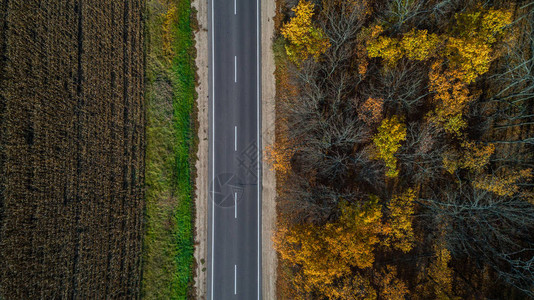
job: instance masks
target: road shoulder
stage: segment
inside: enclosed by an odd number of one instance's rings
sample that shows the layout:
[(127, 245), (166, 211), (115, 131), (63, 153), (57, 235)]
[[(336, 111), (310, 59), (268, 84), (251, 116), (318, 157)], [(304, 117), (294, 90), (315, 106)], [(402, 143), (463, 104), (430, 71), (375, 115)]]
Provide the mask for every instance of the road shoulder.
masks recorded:
[[(276, 4), (274, 0), (263, 0), (261, 4), (261, 74), (262, 84), (261, 88), (262, 104), (262, 153), (265, 153), (265, 149), (275, 143), (275, 95), (276, 91), (274, 74), (275, 70), (275, 66), (274, 55), (272, 51), (272, 45), (274, 33), (274, 21)], [(276, 177), (271, 164), (263, 160), (262, 181), (263, 186), (262, 191), (262, 299), (276, 299), (276, 292), (277, 256), (273, 245), (272, 236), (276, 229)]]
[(198, 30), (194, 33), (197, 53), (196, 59), (197, 73), (197, 85), (196, 89), (198, 94), (197, 100), (198, 114), (198, 148), (196, 166), (197, 174), (196, 178), (195, 201), (196, 208), (195, 229), (195, 249), (194, 256), (196, 261), (195, 280), (195, 286), (197, 299), (206, 299), (207, 275), (207, 235), (208, 201), (208, 157), (209, 145), (208, 141), (209, 119), (208, 96), (209, 98), (208, 65), (209, 61), (208, 57), (209, 53), (208, 36), (208, 5), (207, 0), (193, 0), (192, 5), (196, 9), (197, 13)]

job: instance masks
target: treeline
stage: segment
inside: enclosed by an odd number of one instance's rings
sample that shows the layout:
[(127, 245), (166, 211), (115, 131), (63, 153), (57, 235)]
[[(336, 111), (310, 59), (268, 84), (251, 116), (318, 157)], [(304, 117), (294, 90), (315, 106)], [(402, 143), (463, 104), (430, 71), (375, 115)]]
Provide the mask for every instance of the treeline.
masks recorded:
[(279, 1), (275, 23), (278, 34), (274, 47), (277, 65), (277, 142), (267, 155), (277, 172), (279, 222), (275, 242), (280, 259), (278, 290), (281, 299), (468, 299), (491, 298), (521, 299), (534, 297), (534, 197), (533, 189), (534, 117), (534, 1), (421, 1), (417, 0), (363, 1)]
[(0, 1), (0, 299), (134, 299), (140, 296), (141, 257), (144, 195), (144, 115), (143, 0), (99, 1), (63, 0), (59, 1)]

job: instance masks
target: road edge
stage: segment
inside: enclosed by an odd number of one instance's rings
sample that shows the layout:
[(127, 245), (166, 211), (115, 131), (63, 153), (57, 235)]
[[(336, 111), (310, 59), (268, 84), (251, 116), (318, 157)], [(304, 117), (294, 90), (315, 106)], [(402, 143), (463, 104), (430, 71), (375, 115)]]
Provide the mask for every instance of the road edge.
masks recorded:
[[(274, 21), (276, 4), (274, 0), (261, 0), (261, 7), (261, 88), (262, 110), (262, 151), (263, 157), (266, 148), (274, 144), (275, 140), (275, 95), (276, 91), (274, 71), (275, 67), (274, 54), (272, 50), (272, 45), (274, 34)], [(262, 299), (276, 299), (276, 294), (277, 256), (273, 245), (272, 236), (276, 228), (276, 176), (271, 164), (263, 160), (262, 177), (262, 251)]]
[(207, 229), (208, 208), (209, 146), (208, 134), (209, 126), (209, 83), (208, 78), (209, 74), (208, 21), (208, 4), (207, 0), (192, 0), (192, 6), (197, 12), (198, 31), (194, 32), (194, 37), (196, 44), (197, 55), (195, 61), (197, 68), (197, 84), (196, 89), (197, 93), (198, 129), (197, 133), (198, 137), (197, 159), (195, 164), (197, 172), (195, 183), (196, 188), (194, 198), (196, 208), (195, 213), (195, 244), (194, 257), (196, 261), (194, 276), (194, 286), (196, 290), (197, 299), (206, 299), (207, 277)]

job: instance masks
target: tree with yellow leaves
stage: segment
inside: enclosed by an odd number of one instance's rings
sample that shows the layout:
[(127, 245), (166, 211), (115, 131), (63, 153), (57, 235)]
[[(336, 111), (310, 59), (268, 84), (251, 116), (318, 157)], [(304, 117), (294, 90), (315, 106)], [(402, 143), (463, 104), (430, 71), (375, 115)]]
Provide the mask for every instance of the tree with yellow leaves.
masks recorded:
[(381, 206), (377, 203), (379, 198), (371, 197), (370, 201), (361, 207), (356, 207), (347, 203), (340, 203), (341, 216), (338, 221), (320, 226), (311, 224), (299, 224), (288, 227), (280, 225), (274, 239), (275, 246), (282, 259), (292, 265), (299, 266), (303, 277), (309, 290), (306, 292), (315, 291), (332, 291), (332, 286), (336, 280), (351, 273), (351, 267), (357, 267), (362, 269), (371, 267), (374, 261), (374, 248), (379, 242), (379, 235), (383, 233)]
[(376, 25), (372, 27), (362, 28), (359, 33), (357, 38), (358, 42), (356, 47), (356, 51), (358, 59), (357, 58), (358, 64), (358, 71), (359, 75), (363, 77), (368, 72), (369, 58), (370, 56), (367, 49), (370, 42), (375, 40), (383, 32), (383, 28), (379, 25)]
[(411, 31), (405, 34), (400, 42), (403, 51), (407, 58), (421, 61), (429, 59), (433, 54), (436, 50), (439, 43), (439, 37), (435, 34), (428, 34), (427, 30), (418, 30), (412, 29)]
[(385, 246), (400, 250), (404, 252), (407, 252), (411, 250), (415, 242), (413, 229), (412, 226), (412, 216), (414, 212), (414, 207), (415, 193), (413, 189), (408, 189), (403, 193), (394, 195), (387, 206), (389, 212), (387, 224), (388, 231), (382, 243)]
[(492, 144), (485, 144), (468, 141), (463, 141), (461, 145), (462, 147), (460, 151), (452, 150), (446, 151), (443, 155), (443, 164), (445, 169), (452, 174), (458, 169), (467, 169), (474, 172), (480, 172), (489, 163), (491, 156), (495, 150), (495, 146)]
[(448, 40), (445, 51), (446, 57), (451, 61), (451, 67), (458, 70), (458, 78), (468, 84), (472, 82), (479, 76), (489, 70), (490, 63), (495, 58), (491, 56), (492, 46), (497, 40), (497, 36), (503, 33), (505, 27), (510, 24), (512, 15), (510, 11), (480, 8), (474, 12), (459, 13), (455, 16), (457, 23), (454, 27)]
[(478, 189), (489, 191), (497, 195), (502, 196), (512, 196), (519, 191), (519, 186), (517, 185), (521, 180), (528, 179), (532, 178), (532, 169), (525, 169), (518, 172), (512, 172), (506, 169), (501, 169), (498, 173), (489, 175), (489, 174), (482, 176), (478, 178), (473, 182), (473, 186)]
[(375, 280), (376, 284), (380, 287), (379, 291), (381, 299), (394, 300), (404, 300), (409, 291), (407, 287), (405, 282), (399, 279), (397, 275), (397, 268), (393, 266), (388, 265), (380, 272)]
[(439, 43), (439, 37), (435, 34), (428, 34), (427, 30), (416, 30), (414, 29), (407, 33), (400, 39), (381, 36), (377, 38), (373, 39), (368, 42), (367, 49), (369, 57), (379, 57), (385, 60), (389, 66), (394, 66), (401, 57), (406, 57), (413, 60), (417, 60), (421, 61), (429, 59), (435, 51)]
[[(379, 57), (385, 60), (389, 66), (394, 66), (398, 60), (404, 57), (421, 61), (430, 59), (435, 53), (437, 57), (447, 58), (451, 65), (451, 69), (455, 71), (456, 78), (467, 84), (471, 83), (479, 76), (489, 70), (490, 63), (494, 58), (492, 54), (492, 46), (497, 40), (497, 36), (503, 33), (504, 29), (511, 21), (511, 11), (488, 9), (480, 9), (471, 13), (463, 13), (455, 15), (457, 23), (450, 32), (444, 35), (428, 34), (427, 30), (417, 30), (413, 29), (401, 38), (395, 38), (380, 36), (369, 40), (367, 47), (368, 57)], [(440, 44), (440, 40), (446, 41)]]
[(447, 44), (447, 56), (451, 64), (452, 68), (456, 69), (457, 77), (459, 79), (467, 84), (472, 83), (479, 75), (486, 73), (489, 69), (490, 64), (492, 60), (491, 52), (492, 50), (491, 45), (474, 39), (470, 40), (450, 37)]
[(435, 256), (433, 261), (430, 266), (428, 270), (428, 276), (432, 282), (431, 287), (432, 287), (435, 299), (444, 300), (455, 299), (457, 298), (452, 297), (452, 271), (449, 265), (451, 258), (451, 254), (449, 250), (445, 247), (444, 241), (440, 238), (436, 244), (434, 244), (433, 249)]
[(377, 151), (376, 157), (384, 161), (387, 169), (386, 176), (391, 177), (395, 177), (398, 175), (397, 164), (397, 158), (394, 156), (402, 144), (400, 143), (406, 139), (406, 127), (396, 115), (388, 119), (384, 119), (378, 129), (378, 133), (374, 136), (373, 141)]
[(376, 291), (368, 278), (358, 273), (353, 273), (338, 281), (339, 283), (325, 289), (324, 295), (329, 299), (350, 300), (358, 299), (361, 300), (376, 300), (377, 296)]
[(473, 171), (481, 171), (489, 162), (491, 156), (495, 150), (495, 144), (489, 144), (477, 143), (468, 141), (464, 141), (462, 144), (463, 149), (464, 149), (462, 157), (462, 167), (469, 169)]
[(385, 60), (389, 66), (395, 66), (399, 59), (403, 57), (402, 49), (398, 40), (397, 39), (384, 36), (379, 36), (376, 40), (370, 41), (367, 47), (368, 56), (372, 58), (379, 57)]
[(455, 17), (456, 21), (456, 25), (453, 29), (453, 34), (460, 38), (475, 39), (491, 44), (497, 42), (497, 36), (502, 34), (506, 26), (508, 26), (511, 22), (512, 16), (512, 12), (508, 10), (501, 10), (490, 8), (483, 8), (479, 7), (475, 11), (456, 14)]
[(293, 62), (297, 64), (311, 56), (316, 60), (329, 48), (330, 44), (327, 38), (322, 30), (313, 26), (312, 19), (314, 12), (314, 5), (310, 2), (305, 0), (301, 0), (293, 10), (295, 14), (291, 21), (283, 25), (281, 29), (281, 34), (290, 42), (286, 47), (286, 51), (289, 59)]
[[(492, 54), (492, 46), (497, 40), (497, 36), (503, 33), (505, 26), (509, 24), (511, 19), (511, 13), (503, 10), (481, 9), (473, 13), (462, 13), (456, 15), (457, 23), (450, 32), (441, 36), (434, 34), (428, 34), (427, 30), (417, 30), (413, 29), (399, 38), (379, 36), (383, 29), (374, 30), (375, 34), (367, 40), (367, 48), (368, 56), (372, 58), (379, 57), (385, 60), (387, 66), (392, 67), (403, 57), (413, 60), (425, 61), (433, 57), (440, 58), (432, 64), (432, 68), (429, 74), (429, 90), (434, 93), (433, 99), (437, 106), (434, 112), (430, 115), (430, 119), (442, 125), (447, 132), (460, 136), (467, 124), (463, 116), (463, 112), (467, 106), (474, 98), (469, 92), (468, 85), (474, 81), (480, 75), (486, 73), (489, 69), (491, 61), (495, 58)], [(447, 68), (442, 67), (447, 63)]]

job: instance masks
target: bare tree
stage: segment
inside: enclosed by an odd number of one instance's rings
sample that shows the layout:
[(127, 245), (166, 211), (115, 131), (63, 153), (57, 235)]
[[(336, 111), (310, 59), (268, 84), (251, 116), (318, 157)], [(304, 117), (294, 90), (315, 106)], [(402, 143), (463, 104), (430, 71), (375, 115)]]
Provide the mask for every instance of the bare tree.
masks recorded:
[(407, 127), (407, 138), (405, 143), (400, 152), (396, 155), (399, 159), (405, 178), (412, 178), (415, 184), (421, 184), (435, 182), (442, 178), (443, 167), (442, 164), (442, 155), (446, 150), (446, 145), (443, 141), (443, 131), (436, 127), (435, 124), (427, 123), (421, 125), (416, 123), (409, 123)]
[(320, 21), (320, 25), (328, 38), (331, 45), (324, 56), (322, 64), (325, 74), (325, 78), (333, 79), (332, 76), (335, 72), (341, 69), (349, 72), (351, 67), (350, 62), (354, 57), (354, 49), (357, 42), (356, 37), (364, 23), (365, 19), (365, 13), (366, 9), (362, 3), (355, 4), (347, 1), (333, 1), (327, 9), (323, 10)]
[(288, 180), (287, 186), (284, 192), (280, 195), (278, 200), (281, 207), (281, 212), (285, 215), (285, 219), (293, 223), (309, 223), (322, 224), (329, 220), (336, 217), (338, 212), (338, 202), (345, 201), (351, 202), (355, 201), (355, 193), (348, 191), (341, 191), (336, 189), (331, 185), (325, 185), (318, 183), (312, 183), (309, 179), (293, 173)]
[(422, 104), (424, 99), (428, 96), (426, 68), (424, 64), (407, 60), (408, 59), (401, 59), (396, 66), (396, 67), (384, 70), (375, 77), (370, 79), (369, 84), (365, 89), (364, 94), (368, 97), (378, 97), (384, 99), (385, 105), (395, 112), (400, 112), (408, 114), (414, 113), (416, 108)]
[(442, 197), (436, 197), (432, 199), (422, 199), (421, 203), (428, 209), (428, 214), (433, 217), (434, 222), (446, 228), (446, 235), (448, 247), (455, 256), (467, 256), (473, 261), (490, 266), (505, 281), (533, 297), (534, 279), (531, 265), (534, 261), (534, 206), (523, 199), (520, 194), (509, 197), (500, 197), (486, 191), (475, 189), (464, 184), (458, 188), (452, 187), (447, 190)]
[(423, 12), (424, 4), (425, 1), (417, 0), (391, 0), (384, 4), (388, 7), (382, 10), (385, 12), (380, 16), (381, 20), (387, 24), (395, 31), (400, 31), (401, 27), (406, 23), (410, 21)]
[(494, 94), (490, 99), (490, 103), (499, 103), (499, 109), (492, 115), (492, 119), (500, 125), (496, 127), (501, 129), (518, 126), (532, 125), (534, 118), (532, 107), (534, 100), (534, 11), (530, 11), (516, 19), (524, 19), (521, 24), (526, 24), (520, 31), (524, 34), (516, 38), (518, 42), (504, 45), (506, 47), (502, 50), (505, 54), (500, 60), (500, 72), (490, 77), (489, 79), (493, 86), (498, 88)]

